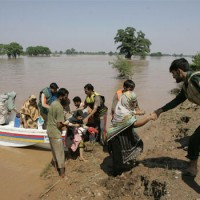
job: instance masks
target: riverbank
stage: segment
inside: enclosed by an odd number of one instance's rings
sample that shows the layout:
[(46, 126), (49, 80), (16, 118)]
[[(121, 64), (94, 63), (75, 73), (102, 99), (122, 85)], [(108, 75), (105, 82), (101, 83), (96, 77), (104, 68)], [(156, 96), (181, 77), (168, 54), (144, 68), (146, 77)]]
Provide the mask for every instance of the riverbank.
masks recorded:
[(50, 191), (46, 190), (43, 194), (42, 199), (48, 200), (52, 199), (96, 199), (94, 200), (109, 199), (137, 200), (146, 199), (163, 199), (172, 200), (176, 199), (189, 200), (198, 200), (200, 196), (200, 175), (199, 173), (195, 179), (182, 176), (181, 173), (187, 165), (186, 153), (185, 149), (187, 148), (188, 138), (199, 125), (199, 107), (187, 101), (175, 109), (162, 114), (158, 120), (137, 130), (144, 142), (144, 152), (138, 158), (138, 163), (130, 171), (126, 172), (121, 176), (115, 177), (110, 176), (111, 166), (111, 160), (108, 154), (103, 152), (101, 146), (95, 146), (93, 152), (86, 152), (86, 157), (89, 161), (85, 163), (78, 160), (68, 160), (66, 164), (68, 179), (57, 182), (59, 180), (52, 168), (49, 172), (52, 176), (47, 179), (51, 186), (56, 183), (57, 183)]
[[(198, 200), (200, 195), (200, 173), (195, 179), (182, 176), (181, 173), (187, 165), (187, 159), (185, 158), (188, 139), (193, 132), (200, 124), (199, 117), (200, 108), (192, 104), (187, 101), (175, 109), (162, 114), (158, 120), (136, 130), (144, 141), (144, 152), (138, 158), (138, 163), (130, 171), (126, 172), (120, 177), (114, 177), (110, 176), (112, 163), (108, 153), (102, 151), (102, 147), (98, 145), (88, 147), (92, 150), (84, 153), (89, 162), (83, 162), (78, 159), (71, 159), (66, 161), (66, 169), (67, 179), (60, 179), (52, 166), (39, 178), (42, 170), (37, 174), (38, 184), (42, 187), (33, 193), (30, 189), (26, 194), (29, 200), (41, 199), (45, 200), (62, 199), (72, 199), (76, 200), (83, 199), (92, 199), (99, 200), (110, 199), (139, 200), (143, 199), (170, 200), (178, 199), (185, 200)], [(11, 191), (15, 190), (20, 186), (15, 186)], [(27, 199), (22, 193), (21, 199)], [(30, 188), (32, 180), (36, 177), (29, 178), (30, 178)], [(24, 171), (25, 175), (29, 171)]]
[(136, 130), (144, 141), (144, 151), (138, 158), (138, 163), (129, 171), (124, 173), (122, 177), (115, 177), (110, 176), (112, 163), (108, 153), (104, 152), (98, 144), (94, 146), (89, 145), (89, 151), (84, 154), (89, 162), (83, 162), (78, 159), (74, 159), (66, 160), (66, 169), (67, 179), (60, 179), (55, 171), (53, 167), (48, 168), (51, 158), (51, 152), (39, 149), (31, 148), (18, 148), (0, 147), (1, 164), (0, 169), (1, 182), (0, 183), (2, 199), (10, 199), (23, 200), (28, 199), (32, 200), (39, 199), (47, 200), (62, 199), (72, 199), (76, 200), (83, 199), (93, 199), (97, 200), (110, 199), (122, 199), (126, 200), (133, 199), (163, 199), (172, 200), (176, 199), (187, 200), (195, 200), (199, 199), (200, 193), (200, 174), (194, 179), (186, 177), (182, 177), (181, 173), (187, 165), (187, 159), (185, 158), (188, 139), (195, 129), (200, 124), (199, 117), (200, 108), (192, 104), (187, 101), (175, 109), (162, 114), (158, 120)]

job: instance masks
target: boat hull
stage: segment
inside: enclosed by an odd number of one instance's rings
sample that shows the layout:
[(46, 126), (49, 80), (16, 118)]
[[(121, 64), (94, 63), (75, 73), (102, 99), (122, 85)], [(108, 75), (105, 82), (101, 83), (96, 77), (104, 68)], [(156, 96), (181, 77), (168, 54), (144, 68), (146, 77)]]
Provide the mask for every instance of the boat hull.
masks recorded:
[[(0, 145), (5, 146), (15, 147), (19, 147), (36, 146), (47, 149), (50, 149), (49, 138), (47, 134), (46, 130), (31, 129), (19, 128), (11, 127), (8, 125), (4, 126), (0, 126)], [(65, 136), (63, 133), (62, 137), (64, 138)]]

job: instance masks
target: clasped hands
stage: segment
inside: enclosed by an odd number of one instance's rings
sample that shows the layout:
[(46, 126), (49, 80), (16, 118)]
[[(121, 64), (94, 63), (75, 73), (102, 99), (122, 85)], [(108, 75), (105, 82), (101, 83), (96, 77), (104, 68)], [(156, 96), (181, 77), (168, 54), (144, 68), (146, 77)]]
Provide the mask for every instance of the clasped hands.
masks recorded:
[(153, 121), (157, 120), (162, 112), (162, 109), (158, 109), (156, 110), (153, 112), (152, 112), (148, 115), (150, 119), (151, 120), (155, 120)]

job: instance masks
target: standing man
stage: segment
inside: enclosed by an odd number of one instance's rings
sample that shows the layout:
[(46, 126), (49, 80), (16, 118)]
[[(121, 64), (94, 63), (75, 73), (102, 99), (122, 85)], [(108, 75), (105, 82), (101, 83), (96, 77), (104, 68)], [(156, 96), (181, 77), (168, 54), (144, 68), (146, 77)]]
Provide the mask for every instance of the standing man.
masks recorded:
[(93, 123), (89, 125), (95, 128), (97, 127), (99, 131), (98, 138), (97, 136), (97, 141), (101, 143), (103, 146), (105, 143), (105, 137), (104, 137), (106, 133), (107, 112), (108, 108), (104, 105), (105, 101), (105, 98), (96, 92), (94, 91), (94, 87), (89, 83), (84, 86), (84, 90), (86, 95), (85, 103), (85, 108), (88, 107), (92, 110), (91, 111), (85, 119), (83, 120), (86, 125), (91, 118), (92, 118)]
[[(198, 105), (200, 105), (200, 71), (196, 72), (190, 71), (189, 66), (189, 64), (187, 60), (183, 58), (179, 59), (177, 59), (172, 62), (170, 67), (169, 70), (173, 77), (176, 81), (177, 83), (182, 82), (183, 82), (183, 86), (180, 92), (176, 97), (176, 98), (171, 101), (164, 106), (156, 110), (154, 113), (158, 118), (161, 113), (162, 113), (174, 108), (183, 102), (187, 99), (192, 102)], [(197, 174), (197, 166), (200, 149), (200, 126), (199, 126), (192, 135), (189, 140), (188, 153), (186, 157), (190, 160), (189, 165), (189, 166), (183, 174), (184, 175), (191, 176), (195, 177)]]
[(49, 109), (48, 116), (47, 131), (48, 137), (49, 135), (50, 144), (52, 152), (53, 157), (53, 161), (54, 167), (55, 165), (58, 170), (59, 174), (62, 178), (65, 176), (65, 160), (64, 147), (62, 139), (62, 129), (65, 125), (64, 120), (64, 107), (66, 104), (66, 100), (68, 96), (67, 90), (64, 88), (60, 88), (58, 92), (58, 94), (57, 99), (53, 102), (52, 103)]
[(57, 93), (58, 85), (55, 83), (51, 83), (50, 86), (45, 88), (40, 91), (39, 97), (39, 101), (38, 106), (40, 110), (41, 116), (43, 117), (44, 121), (43, 128), (46, 129), (47, 123), (47, 117), (49, 108), (51, 104), (57, 97)]

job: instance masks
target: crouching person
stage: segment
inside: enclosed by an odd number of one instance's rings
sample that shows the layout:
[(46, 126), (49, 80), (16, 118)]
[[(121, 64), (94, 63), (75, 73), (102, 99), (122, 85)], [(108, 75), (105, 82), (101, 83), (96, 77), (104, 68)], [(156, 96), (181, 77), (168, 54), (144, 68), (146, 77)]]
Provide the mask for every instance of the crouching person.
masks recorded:
[(49, 137), (51, 149), (53, 157), (53, 163), (57, 170), (58, 170), (59, 174), (63, 179), (65, 175), (65, 159), (64, 146), (62, 138), (62, 128), (65, 126), (64, 121), (64, 107), (66, 104), (66, 99), (68, 95), (68, 91), (64, 88), (60, 88), (58, 92), (58, 97), (50, 106), (48, 114), (47, 131), (47, 133)]

